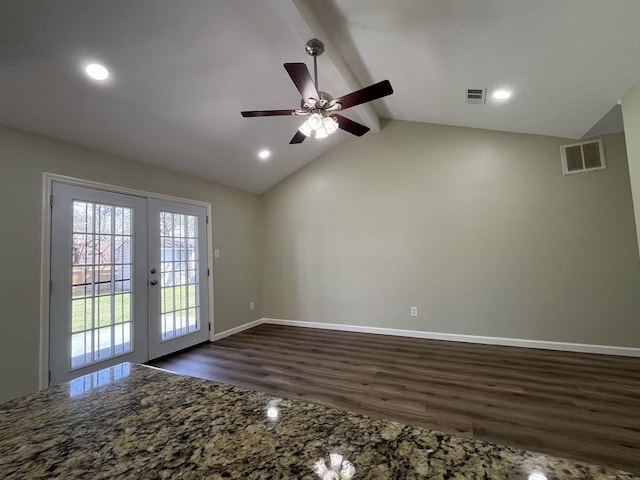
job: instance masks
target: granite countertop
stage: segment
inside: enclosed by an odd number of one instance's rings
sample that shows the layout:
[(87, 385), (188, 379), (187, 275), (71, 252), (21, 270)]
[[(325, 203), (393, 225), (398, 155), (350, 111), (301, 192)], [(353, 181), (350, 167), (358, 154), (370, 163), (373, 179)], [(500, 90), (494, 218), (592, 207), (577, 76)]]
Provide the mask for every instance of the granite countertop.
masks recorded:
[[(640, 476), (459, 437), (292, 400), (286, 400), (250, 390), (171, 373), (150, 367), (133, 364), (122, 364), (37, 393), (0, 405), (0, 478), (5, 479), (222, 479), (319, 479), (318, 471), (326, 479), (523, 479), (527, 480), (580, 479), (640, 479)], [(332, 452), (335, 470), (342, 470), (342, 476), (330, 469)]]

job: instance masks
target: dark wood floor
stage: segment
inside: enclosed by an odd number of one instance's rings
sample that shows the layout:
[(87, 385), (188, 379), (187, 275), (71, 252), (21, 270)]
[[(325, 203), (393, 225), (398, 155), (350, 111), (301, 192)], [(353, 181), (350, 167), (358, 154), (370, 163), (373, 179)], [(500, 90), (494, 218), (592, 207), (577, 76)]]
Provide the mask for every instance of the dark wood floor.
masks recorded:
[(267, 392), (273, 394), (493, 442), (640, 473), (640, 358), (631, 358), (459, 343), (291, 327), (262, 325), (245, 332), (151, 363), (168, 370)]

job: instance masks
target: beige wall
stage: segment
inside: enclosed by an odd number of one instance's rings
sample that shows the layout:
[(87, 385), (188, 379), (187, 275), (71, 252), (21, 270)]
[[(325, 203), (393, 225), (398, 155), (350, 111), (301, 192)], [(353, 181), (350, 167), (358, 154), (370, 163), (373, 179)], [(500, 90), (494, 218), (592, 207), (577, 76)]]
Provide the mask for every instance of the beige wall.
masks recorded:
[[(635, 220), (637, 231), (637, 237), (640, 240), (640, 81), (632, 90), (625, 95), (622, 102), (623, 115), (626, 137), (627, 150), (633, 200), (635, 208)], [(638, 246), (640, 250), (640, 242)]]
[[(561, 139), (395, 121), (390, 122), (379, 133), (343, 142), (260, 197), (203, 180), (33, 134), (0, 126), (0, 202), (2, 206), (0, 300), (0, 363), (0, 401), (36, 390), (38, 373), (41, 180), (45, 171), (213, 203), (213, 245), (223, 253), (214, 268), (216, 332), (220, 332), (263, 317), (451, 333), (639, 347), (640, 343), (640, 272), (624, 138), (616, 134), (605, 138), (608, 170), (563, 177), (560, 162)], [(640, 131), (640, 87), (625, 97), (623, 107), (628, 134)], [(634, 186), (640, 193), (640, 151), (637, 133), (628, 144)], [(409, 305), (419, 306), (419, 318), (409, 317)], [(247, 308), (250, 300), (257, 301), (254, 313)]]
[[(398, 121), (390, 121), (381, 132), (343, 142), (263, 195), (263, 297), (265, 317), (426, 331), (606, 345), (640, 347), (640, 273), (624, 139), (620, 134), (605, 137), (608, 170), (563, 177), (560, 159), (560, 145), (569, 141), (557, 138), (496, 132)], [(411, 304), (420, 307), (417, 319), (408, 315)]]
[[(0, 293), (0, 402), (36, 390), (38, 379), (39, 325), (40, 243), (42, 172), (49, 172), (208, 202), (212, 204), (213, 245), (221, 251), (221, 257), (214, 262), (215, 312), (215, 331), (219, 332), (244, 324), (261, 317), (260, 254), (261, 228), (260, 200), (258, 196), (145, 164), (44, 137), (0, 126), (0, 200), (2, 225), (0, 239), (1, 262)], [(256, 301), (256, 311), (250, 311), (248, 307), (251, 300)]]

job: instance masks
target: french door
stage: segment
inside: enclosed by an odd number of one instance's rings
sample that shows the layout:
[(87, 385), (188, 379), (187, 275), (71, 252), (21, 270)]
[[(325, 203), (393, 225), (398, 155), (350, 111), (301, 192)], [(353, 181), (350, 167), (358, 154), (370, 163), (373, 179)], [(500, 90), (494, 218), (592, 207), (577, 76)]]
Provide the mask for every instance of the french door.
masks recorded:
[(206, 229), (206, 210), (202, 207), (158, 200), (148, 200), (148, 243), (150, 263), (149, 267), (149, 318), (154, 321), (149, 321), (149, 359), (157, 358), (208, 340), (209, 336), (208, 320), (209, 316), (208, 303)]
[(204, 207), (109, 192), (54, 182), (51, 227), (50, 363), (50, 384), (56, 384), (124, 361), (143, 362), (209, 340), (209, 319), (206, 234), (206, 211)]

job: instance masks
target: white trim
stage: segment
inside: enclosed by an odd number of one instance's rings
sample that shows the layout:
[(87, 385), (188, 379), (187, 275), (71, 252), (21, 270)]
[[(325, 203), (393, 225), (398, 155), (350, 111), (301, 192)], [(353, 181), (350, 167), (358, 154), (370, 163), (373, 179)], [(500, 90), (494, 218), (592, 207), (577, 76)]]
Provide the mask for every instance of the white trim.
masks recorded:
[(214, 318), (214, 272), (213, 263), (214, 259), (213, 238), (212, 204), (206, 202), (207, 221), (206, 225), (207, 231), (207, 245), (208, 253), (207, 257), (208, 261), (208, 285), (209, 307), (209, 323), (210, 329), (209, 336), (209, 340), (213, 342), (215, 329)]
[(40, 284), (40, 314), (39, 377), (38, 382), (40, 390), (47, 389), (49, 381), (49, 311), (50, 277), (50, 254), (51, 232), (51, 210), (50, 203), (52, 184), (45, 173), (42, 182), (42, 192), (41, 239), (41, 262), (40, 269), (41, 273)]
[(211, 206), (211, 203), (186, 198), (168, 195), (132, 188), (88, 180), (45, 172), (42, 175), (51, 182), (55, 182), (68, 184), (82, 187), (108, 191), (109, 192), (169, 201), (204, 207)]
[(263, 324), (265, 319), (260, 319), (253, 321), (243, 325), (227, 330), (213, 336), (213, 342), (241, 332), (250, 329), (259, 325)]
[(261, 323), (268, 324), (333, 330), (354, 332), (428, 339), (461, 342), (529, 348), (599, 354), (635, 357), (640, 357), (640, 348), (585, 344), (562, 342), (507, 338), (432, 332), (349, 325), (267, 318), (262, 318)]
[(51, 213), (50, 202), (53, 182), (68, 184), (77, 186), (142, 197), (169, 201), (205, 207), (208, 221), (207, 228), (208, 260), (208, 267), (210, 274), (208, 278), (209, 304), (209, 321), (211, 328), (209, 338), (213, 342), (215, 329), (214, 318), (213, 253), (212, 216), (212, 207), (211, 203), (120, 186), (46, 172), (43, 172), (42, 198), (41, 235), (40, 301), (39, 381), (39, 386), (41, 390), (48, 387), (49, 363), (49, 298), (50, 276)]

